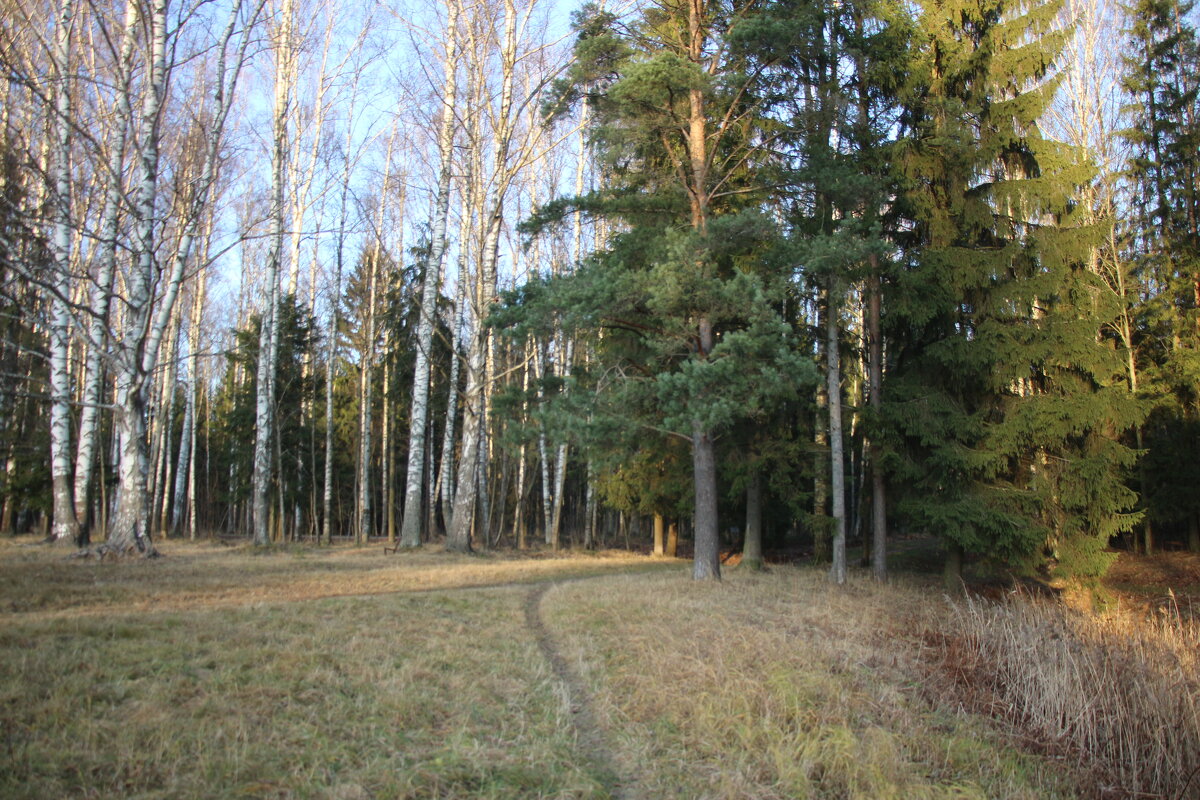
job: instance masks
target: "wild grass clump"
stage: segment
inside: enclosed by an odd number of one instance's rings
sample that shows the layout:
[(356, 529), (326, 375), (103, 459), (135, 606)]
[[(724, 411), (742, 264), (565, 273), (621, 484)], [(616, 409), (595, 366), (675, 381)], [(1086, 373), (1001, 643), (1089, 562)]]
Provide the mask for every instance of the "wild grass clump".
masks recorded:
[(972, 598), (953, 605), (953, 633), (946, 640), (946, 663), (971, 695), (1042, 740), (1065, 745), (1082, 761), (1100, 769), (1118, 795), (1200, 799), (1200, 627), (1174, 613), (1161, 613), (1155, 618), (1129, 613), (1093, 614), (1076, 612), (1057, 604), (1018, 595), (1002, 604)]

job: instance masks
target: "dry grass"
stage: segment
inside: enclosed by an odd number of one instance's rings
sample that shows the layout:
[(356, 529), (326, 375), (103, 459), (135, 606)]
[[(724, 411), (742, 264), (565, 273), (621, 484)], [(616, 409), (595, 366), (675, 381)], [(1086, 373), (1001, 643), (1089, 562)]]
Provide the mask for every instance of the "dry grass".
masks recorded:
[(320, 598), (477, 587), (539, 581), (549, 577), (584, 576), (657, 567), (655, 561), (622, 552), (540, 554), (520, 556), (509, 552), (487, 552), (465, 557), (444, 552), (439, 546), (384, 556), (382, 543), (366, 548), (347, 546), (320, 548), (298, 545), (261, 550), (247, 545), (231, 547), (211, 542), (168, 541), (157, 545), (164, 559), (89, 560), (68, 558), (69, 551), (55, 551), (27, 537), (0, 541), (0, 611), (20, 612), (24, 619), (108, 615), (115, 603), (127, 610), (160, 611), (193, 609), (197, 606), (242, 606), (253, 603), (290, 602)]
[[(729, 570), (724, 585), (694, 585), (685, 564), (617, 554), (529, 558), (502, 554), (463, 557), (430, 550), (384, 556), (381, 548), (254, 551), (167, 543), (160, 561), (79, 562), (46, 548), (4, 542), (0, 552), (0, 797), (509, 798), (1050, 798), (1075, 796), (1072, 773), (1062, 761), (1025, 752), (987, 717), (964, 712), (930, 682), (924, 632), (948, 620), (941, 595), (919, 584), (881, 587), (865, 581), (832, 591), (820, 571), (780, 567), (762, 575)], [(539, 582), (558, 582), (534, 605)], [(608, 751), (604, 760), (584, 750), (595, 745)]]
[(1073, 798), (1075, 778), (1058, 762), (1021, 752), (982, 718), (957, 712), (952, 704), (931, 703), (920, 679), (920, 632), (945, 612), (924, 586), (879, 586), (863, 581), (843, 591), (830, 590), (821, 571), (777, 567), (767, 575), (730, 574), (722, 586), (697, 586), (682, 576), (644, 576), (557, 587), (545, 597), (553, 628), (561, 632), (569, 657), (592, 687), (601, 717), (619, 744), (617, 757), (637, 782), (636, 797), (689, 798)]
[(1078, 759), (1104, 771), (1112, 797), (1200, 798), (1200, 625), (1182, 619), (1176, 611), (1152, 615), (1115, 611), (1101, 616), (1076, 612), (1062, 606), (1019, 596), (1002, 605), (973, 600), (955, 607), (954, 636), (947, 640), (947, 660), (976, 694), (1000, 713), (1044, 740), (1064, 744)]

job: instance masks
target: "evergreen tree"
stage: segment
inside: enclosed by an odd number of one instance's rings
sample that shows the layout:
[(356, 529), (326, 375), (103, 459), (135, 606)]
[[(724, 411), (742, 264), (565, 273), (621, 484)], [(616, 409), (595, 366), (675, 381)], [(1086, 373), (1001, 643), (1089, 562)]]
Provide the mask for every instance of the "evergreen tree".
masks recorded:
[(619, 417), (628, 426), (656, 429), (687, 442), (691, 447), (696, 579), (719, 579), (717, 440), (740, 415), (790, 391), (807, 366), (793, 351), (790, 328), (779, 316), (778, 282), (761, 274), (760, 266), (778, 239), (776, 227), (761, 209), (769, 190), (760, 168), (769, 158), (770, 98), (765, 95), (764, 65), (751, 49), (738, 46), (736, 29), (763, 23), (760, 2), (694, 0), (646, 6), (634, 20), (622, 21), (589, 5), (577, 17), (577, 61), (549, 105), (560, 112), (582, 97), (591, 104), (591, 141), (608, 181), (593, 195), (554, 202), (542, 211), (533, 227), (577, 209), (616, 221), (624, 228), (576, 274), (515, 298), (532, 315), (536, 306), (562, 313), (576, 328), (604, 332), (597, 342), (593, 421)]
[[(1188, 19), (1193, 4), (1176, 0), (1140, 0), (1127, 7), (1125, 92), (1130, 96), (1130, 126), (1124, 135), (1134, 151), (1127, 174), (1134, 194), (1127, 237), (1130, 259), (1146, 299), (1137, 310), (1142, 335), (1135, 355), (1142, 391), (1151, 397), (1155, 407), (1143, 432), (1148, 455), (1140, 474), (1144, 503), (1152, 523), (1185, 528), (1191, 548), (1200, 551), (1200, 498), (1194, 490), (1200, 475), (1195, 454), (1200, 447), (1200, 226), (1200, 47)], [(1148, 527), (1142, 543), (1148, 552), (1153, 546)]]
[(897, 511), (912, 526), (939, 534), (947, 547), (947, 578), (957, 581), (963, 554), (987, 555), (1007, 564), (1045, 564), (1063, 573), (1099, 575), (1110, 561), (1103, 551), (1112, 535), (1129, 529), (1138, 517), (1128, 512), (1135, 499), (1122, 480), (1136, 455), (1119, 437), (1139, 420), (1139, 410), (1124, 388), (1118, 355), (1100, 340), (1099, 331), (1119, 310), (1104, 306), (1096, 275), (1087, 269), (1087, 251), (1096, 231), (1076, 222), (1073, 198), (1091, 171), (1076, 151), (1042, 136), (1037, 122), (1054, 90), (1051, 68), (1064, 36), (1052, 28), (1062, 5), (1054, 0), (1017, 4), (1001, 0), (922, 1), (905, 98), (904, 134), (894, 158), (902, 182), (895, 223), (905, 260), (888, 304), (895, 368), (889, 382), (886, 411), (891, 428), (895, 485), (906, 488)]
[[(323, 420), (323, 415), (304, 414), (302, 409), (317, 407), (318, 399), (323, 397), (322, 375), (304, 365), (312, 362), (319, 347), (315, 323), (304, 304), (290, 295), (282, 297), (278, 315), (279, 329), (275, 414), (278, 442), (273, 457), (283, 468), (271, 485), (270, 507), (275, 521), (275, 530), (286, 530), (276, 509), (282, 509), (284, 514), (297, 507), (304, 507), (311, 495), (315, 476), (323, 471), (323, 464), (316, 462), (315, 443), (318, 437), (313, 427)], [(214, 400), (212, 463), (225, 488), (218, 497), (233, 508), (250, 500), (252, 487), (253, 449), (247, 447), (248, 433), (254, 426), (261, 318), (254, 314), (245, 328), (235, 332), (235, 347), (229, 354), (225, 377)]]

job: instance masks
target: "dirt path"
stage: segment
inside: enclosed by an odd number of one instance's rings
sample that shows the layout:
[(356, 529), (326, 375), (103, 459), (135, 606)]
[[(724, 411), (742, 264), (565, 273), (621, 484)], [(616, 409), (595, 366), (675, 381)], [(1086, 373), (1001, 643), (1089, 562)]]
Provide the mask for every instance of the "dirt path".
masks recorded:
[(617, 800), (629, 800), (636, 796), (629, 791), (629, 780), (623, 777), (618, 769), (605, 735), (597, 721), (593, 709), (593, 700), (581, 677), (570, 667), (546, 625), (541, 610), (541, 601), (548, 590), (555, 584), (551, 582), (537, 584), (528, 594), (524, 604), (526, 623), (564, 692), (570, 713), (570, 721), (576, 736), (576, 749), (583, 760), (591, 764), (611, 797)]

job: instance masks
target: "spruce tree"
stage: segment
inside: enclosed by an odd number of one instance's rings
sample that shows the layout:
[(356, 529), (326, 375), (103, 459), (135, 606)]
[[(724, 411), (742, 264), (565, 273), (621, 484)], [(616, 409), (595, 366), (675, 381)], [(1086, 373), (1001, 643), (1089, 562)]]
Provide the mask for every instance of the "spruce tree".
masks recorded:
[(1047, 566), (1060, 573), (1099, 574), (1107, 567), (1109, 538), (1135, 524), (1134, 498), (1122, 479), (1136, 454), (1119, 439), (1139, 419), (1139, 410), (1123, 385), (1119, 359), (1098, 334), (1119, 309), (1107, 307), (1086, 257), (1097, 231), (1077, 222), (1073, 198), (1092, 172), (1077, 151), (1043, 136), (1037, 123), (1055, 89), (1051, 67), (1065, 35), (1053, 29), (1062, 3), (1050, 0), (1019, 4), (1001, 0), (922, 0), (904, 97), (903, 134), (894, 155), (901, 186), (893, 222), (904, 257), (887, 305), (894, 363), (886, 393), (894, 485), (904, 488), (897, 511), (909, 526), (939, 534), (947, 549), (947, 579), (957, 582), (964, 554), (984, 555), (1009, 565)]
[[(1133, 150), (1127, 174), (1132, 190), (1132, 208), (1126, 228), (1127, 254), (1145, 299), (1136, 310), (1142, 332), (1136, 354), (1142, 389), (1155, 406), (1144, 430), (1147, 456), (1140, 473), (1143, 498), (1151, 522), (1185, 529), (1191, 549), (1200, 550), (1200, 498), (1195, 491), (1200, 474), (1195, 454), (1200, 447), (1200, 142), (1200, 52), (1194, 29), (1188, 22), (1193, 3), (1176, 0), (1139, 0), (1127, 7), (1124, 89), (1130, 98), (1129, 127), (1124, 136)], [(1145, 551), (1153, 547), (1148, 525), (1143, 541)]]

